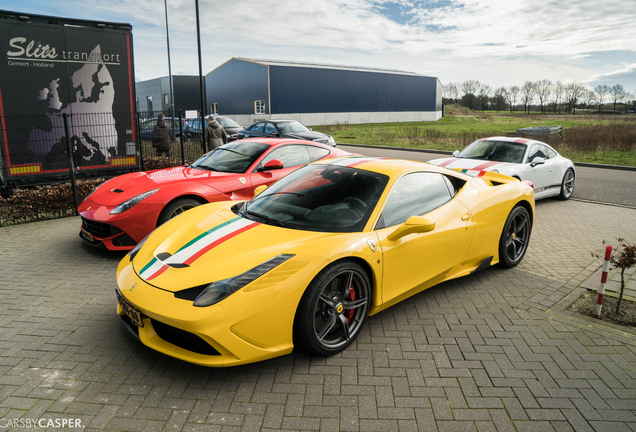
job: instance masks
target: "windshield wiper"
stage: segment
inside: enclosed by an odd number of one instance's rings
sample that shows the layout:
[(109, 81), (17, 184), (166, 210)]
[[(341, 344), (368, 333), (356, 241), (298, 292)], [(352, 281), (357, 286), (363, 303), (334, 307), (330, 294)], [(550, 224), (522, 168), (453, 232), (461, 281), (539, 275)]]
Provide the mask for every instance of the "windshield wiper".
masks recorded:
[(295, 225), (282, 221), (272, 218), (269, 216), (248, 210), (241, 209), (241, 213), (254, 217), (261, 219), (262, 221), (272, 225), (294, 229), (298, 229)]
[(202, 165), (193, 165), (195, 164), (189, 166), (192, 168), (205, 170), (212, 171), (219, 171), (215, 169), (208, 166)]
[(232, 152), (239, 155), (246, 157), (250, 157), (246, 154), (244, 154), (240, 152), (236, 151), (232, 149), (220, 147), (216, 149), (219, 150), (220, 150)]

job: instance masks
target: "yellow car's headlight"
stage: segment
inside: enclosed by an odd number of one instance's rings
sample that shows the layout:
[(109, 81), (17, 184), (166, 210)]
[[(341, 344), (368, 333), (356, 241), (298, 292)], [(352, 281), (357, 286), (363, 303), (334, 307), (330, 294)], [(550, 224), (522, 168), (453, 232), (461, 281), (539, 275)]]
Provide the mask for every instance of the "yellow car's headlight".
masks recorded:
[(194, 302), (194, 306), (203, 307), (210, 306), (217, 303), (271, 270), (295, 256), (291, 254), (281, 254), (251, 269), (240, 275), (230, 278), (212, 283), (198, 296)]

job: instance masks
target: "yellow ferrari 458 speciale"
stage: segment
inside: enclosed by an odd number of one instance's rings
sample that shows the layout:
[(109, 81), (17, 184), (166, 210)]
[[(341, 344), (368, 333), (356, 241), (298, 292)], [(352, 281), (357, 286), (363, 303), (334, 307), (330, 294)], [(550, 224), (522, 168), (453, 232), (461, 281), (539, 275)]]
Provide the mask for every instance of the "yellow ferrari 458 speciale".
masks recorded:
[(198, 206), (161, 225), (122, 260), (117, 271), (117, 312), (129, 330), (148, 347), (188, 362), (209, 366), (230, 366), (254, 362), (290, 353), (296, 345), (319, 355), (331, 355), (342, 351), (354, 341), (363, 328), (367, 317), (434, 285), (499, 263), (508, 268), (520, 263), (528, 247), (534, 214), (534, 195), (532, 187), (510, 177), (488, 171), (474, 176), (425, 163), (388, 159), (354, 157), (315, 162), (288, 174), (248, 202), (227, 201)]

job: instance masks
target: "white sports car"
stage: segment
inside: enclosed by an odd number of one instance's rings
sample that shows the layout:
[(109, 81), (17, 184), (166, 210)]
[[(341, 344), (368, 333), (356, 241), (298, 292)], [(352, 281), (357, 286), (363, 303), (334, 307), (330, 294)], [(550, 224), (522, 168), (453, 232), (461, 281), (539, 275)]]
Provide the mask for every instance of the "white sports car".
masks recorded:
[(475, 176), (481, 176), (487, 171), (499, 173), (514, 177), (522, 181), (529, 181), (534, 185), (535, 199), (557, 196), (561, 199), (566, 200), (572, 196), (575, 183), (575, 168), (573, 163), (568, 159), (561, 156), (551, 147), (543, 142), (529, 139), (509, 137), (491, 137), (477, 140), (469, 145), (461, 152), (455, 151), (452, 158), (442, 158), (429, 161), (429, 163), (463, 172)]

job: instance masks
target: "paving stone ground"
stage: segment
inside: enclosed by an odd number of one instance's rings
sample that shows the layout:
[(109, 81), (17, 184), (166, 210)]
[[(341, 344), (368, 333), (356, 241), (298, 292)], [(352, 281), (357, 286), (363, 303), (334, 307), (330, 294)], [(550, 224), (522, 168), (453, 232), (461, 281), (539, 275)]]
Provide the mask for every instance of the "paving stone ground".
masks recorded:
[(212, 369), (186, 364), (147, 349), (126, 332), (115, 313), (114, 272), (121, 254), (89, 248), (78, 238), (79, 218), (71, 218), (0, 228), (0, 430), (8, 430), (16, 419), (55, 421), (74, 419), (87, 431), (253, 431), (265, 430), (376, 431), (636, 431), (636, 330), (607, 325), (562, 311), (564, 304), (573, 300), (580, 284), (597, 270), (601, 263), (590, 255), (604, 251), (602, 241), (622, 237), (636, 241), (636, 209), (600, 205), (572, 200), (565, 202), (549, 200), (539, 202), (530, 248), (522, 264), (513, 270), (491, 269), (429, 289), (369, 319), (357, 342), (340, 355), (328, 358), (297, 352), (269, 361), (234, 368)]

